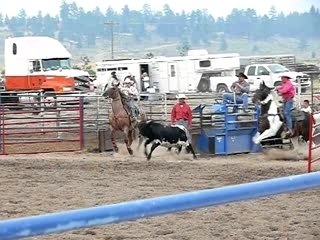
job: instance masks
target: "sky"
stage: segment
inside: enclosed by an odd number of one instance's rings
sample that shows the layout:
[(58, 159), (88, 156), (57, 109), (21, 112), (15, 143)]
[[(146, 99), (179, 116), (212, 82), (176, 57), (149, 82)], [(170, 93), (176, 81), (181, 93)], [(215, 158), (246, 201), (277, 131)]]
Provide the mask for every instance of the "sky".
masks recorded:
[[(127, 4), (130, 9), (138, 10), (142, 9), (143, 4), (148, 3), (153, 10), (162, 10), (164, 4), (168, 4), (174, 12), (180, 12), (185, 9), (186, 13), (196, 9), (207, 9), (209, 13), (216, 17), (229, 15), (233, 8), (244, 9), (251, 8), (255, 9), (259, 16), (260, 15), (267, 14), (271, 6), (275, 6), (276, 10), (285, 14), (296, 11), (301, 12), (309, 11), (312, 5), (320, 9), (320, 0), (66, 0), (67, 3), (75, 2), (79, 6), (83, 7), (85, 11), (93, 10), (97, 5), (101, 10), (104, 13), (106, 9), (110, 6), (114, 9), (120, 12), (123, 6)], [(7, 15), (10, 17), (17, 14), (21, 8), (26, 10), (27, 15), (36, 15), (40, 10), (44, 14), (48, 13), (53, 16), (57, 15), (59, 12), (59, 7), (62, 1), (63, 0), (0, 0), (0, 11), (3, 15)]]

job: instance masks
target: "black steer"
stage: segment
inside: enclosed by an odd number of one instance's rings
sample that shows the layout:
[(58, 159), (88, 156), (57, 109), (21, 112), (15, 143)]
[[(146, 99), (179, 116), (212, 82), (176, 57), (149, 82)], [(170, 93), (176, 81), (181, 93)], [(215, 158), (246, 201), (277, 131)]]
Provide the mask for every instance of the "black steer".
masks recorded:
[[(140, 135), (146, 139), (144, 146), (145, 147), (144, 152), (148, 160), (150, 160), (153, 151), (159, 146), (164, 146), (169, 148), (173, 147), (177, 147), (180, 153), (182, 146), (186, 146), (186, 150), (191, 152), (193, 154), (193, 158), (196, 159), (196, 156), (193, 148), (187, 137), (186, 130), (183, 126), (166, 126), (156, 122), (152, 121), (147, 122), (142, 122), (138, 124), (139, 132), (140, 130)], [(149, 155), (147, 152), (147, 145), (153, 142)]]

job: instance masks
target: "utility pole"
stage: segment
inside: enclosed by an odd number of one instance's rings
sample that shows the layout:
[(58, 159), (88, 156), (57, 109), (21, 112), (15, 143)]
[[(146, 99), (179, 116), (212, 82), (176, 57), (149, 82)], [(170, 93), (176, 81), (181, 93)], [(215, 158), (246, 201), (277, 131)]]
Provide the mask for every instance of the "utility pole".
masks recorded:
[(114, 25), (119, 25), (119, 23), (117, 22), (111, 21), (109, 22), (105, 22), (104, 24), (110, 27), (111, 35), (111, 59), (114, 59)]

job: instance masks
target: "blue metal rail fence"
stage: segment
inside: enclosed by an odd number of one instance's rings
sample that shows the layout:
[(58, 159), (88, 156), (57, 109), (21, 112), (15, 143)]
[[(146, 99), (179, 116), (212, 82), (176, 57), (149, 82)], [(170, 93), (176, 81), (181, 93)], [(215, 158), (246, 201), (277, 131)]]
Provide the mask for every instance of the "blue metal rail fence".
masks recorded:
[(121, 222), (189, 210), (217, 205), (262, 197), (294, 191), (318, 187), (320, 186), (320, 172), (313, 172), (315, 173), (304, 174), (261, 181), (217, 188), (161, 197), (126, 202), (98, 207), (41, 215), (0, 221), (0, 239), (3, 240), (23, 238), (33, 236), (64, 232), (71, 230)]

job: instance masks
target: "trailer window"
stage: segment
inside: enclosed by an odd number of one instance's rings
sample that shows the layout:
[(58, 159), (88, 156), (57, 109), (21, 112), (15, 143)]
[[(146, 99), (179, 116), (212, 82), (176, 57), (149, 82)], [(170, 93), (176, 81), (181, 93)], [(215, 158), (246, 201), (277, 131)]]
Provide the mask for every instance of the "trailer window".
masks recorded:
[(129, 69), (126, 67), (118, 67), (118, 71), (124, 71)]
[(97, 72), (105, 72), (106, 70), (106, 68), (99, 68), (98, 67)]
[(15, 55), (17, 54), (17, 47), (16, 43), (13, 43), (13, 49), (12, 47), (13, 55)]
[(211, 65), (211, 64), (210, 60), (202, 60), (204, 61), (199, 61), (199, 67), (210, 67)]
[(175, 69), (175, 65), (170, 65), (170, 70), (171, 74), (170, 72), (171, 77), (175, 77), (176, 75)]
[(117, 71), (117, 68), (107, 68), (107, 71)]

